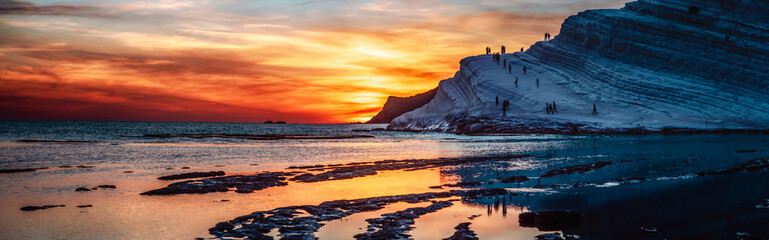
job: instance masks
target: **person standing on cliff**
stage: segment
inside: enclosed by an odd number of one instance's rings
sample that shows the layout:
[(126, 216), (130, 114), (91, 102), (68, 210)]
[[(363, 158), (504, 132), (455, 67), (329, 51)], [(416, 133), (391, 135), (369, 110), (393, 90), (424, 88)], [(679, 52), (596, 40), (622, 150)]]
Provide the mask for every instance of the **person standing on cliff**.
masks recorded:
[(491, 52), (491, 48), (487, 46), (486, 49), (486, 53), (488, 56)]
[(521, 51), (522, 52), (524, 52), (524, 48), (522, 46)]
[(553, 112), (557, 112), (556, 104), (555, 101), (553, 101), (552, 106), (553, 110), (552, 108)]
[(509, 74), (513, 74), (511, 72), (511, 68), (512, 64), (508, 65), (508, 70)]
[(509, 101), (508, 100), (504, 100), (503, 102), (503, 106), (502, 110), (503, 112), (503, 116), (506, 116), (506, 111), (509, 104)]
[(504, 59), (503, 62), (503, 68), (506, 68), (507, 66), (506, 59)]
[(525, 66), (523, 66), (523, 70), (524, 74), (527, 74), (527, 70)]
[(499, 101), (498, 100), (498, 96), (496, 96), (495, 102), (495, 106), (496, 104), (498, 107)]
[(516, 75), (515, 80), (515, 86), (517, 89), (518, 85), (518, 79)]
[(592, 115), (596, 115), (598, 114), (595, 102), (593, 105), (593, 108)]
[(536, 80), (537, 89), (539, 86), (539, 84), (540, 82), (538, 78)]
[(551, 113), (551, 107), (549, 103), (546, 103), (546, 113), (549, 114)]
[(505, 46), (503, 44), (501, 47), (501, 54), (505, 54), (506, 50)]

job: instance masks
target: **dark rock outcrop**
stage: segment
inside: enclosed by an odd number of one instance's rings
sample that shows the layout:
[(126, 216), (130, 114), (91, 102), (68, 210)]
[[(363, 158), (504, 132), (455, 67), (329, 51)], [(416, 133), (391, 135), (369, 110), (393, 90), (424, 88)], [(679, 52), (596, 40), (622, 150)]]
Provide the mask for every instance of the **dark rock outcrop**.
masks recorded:
[(496, 179), (503, 183), (518, 183), (525, 182), (529, 180), (529, 178), (525, 176), (512, 176), (510, 177), (501, 177)]
[(158, 177), (157, 179), (162, 180), (176, 180), (180, 179), (199, 178), (206, 177), (221, 176), (225, 175), (225, 171), (210, 171), (208, 172), (196, 172), (177, 174)]
[(27, 172), (36, 171), (35, 169), (31, 168), (23, 168), (21, 169), (0, 169), (0, 173), (12, 173), (23, 172)]
[(446, 240), (478, 240), (476, 233), (469, 229), (469, 225), (472, 223), (466, 222), (465, 223), (461, 223), (457, 226), (455, 228), (455, 232), (451, 237), (443, 239)]
[(550, 177), (561, 175), (577, 173), (585, 173), (593, 171), (614, 164), (614, 162), (608, 161), (603, 161), (601, 162), (596, 162), (588, 164), (580, 165), (569, 166), (553, 169), (541, 174), (540, 178), (541, 177), (545, 178)]
[(188, 194), (198, 194), (214, 192), (227, 192), (231, 188), (236, 188), (235, 192), (242, 193), (247, 193), (275, 186), (282, 186), (287, 185), (284, 172), (266, 172), (253, 175), (240, 175), (202, 179), (198, 180), (190, 180), (181, 182), (173, 183), (164, 188), (148, 191), (140, 194), (143, 195), (165, 195)]
[[(259, 211), (224, 222), (219, 223), (210, 229), (208, 233), (220, 238), (273, 239), (265, 234), (276, 229), (280, 232), (279, 236), (284, 239), (315, 239), (314, 234), (323, 224), (321, 222), (340, 219), (356, 213), (373, 211), (382, 209), (387, 205), (398, 202), (416, 203), (425, 202), (434, 202), (429, 207), (411, 208), (401, 211), (385, 214), (380, 218), (368, 219), (371, 231), (355, 236), (360, 239), (394, 239), (390, 237), (405, 237), (414, 219), (424, 214), (437, 211), (451, 205), (451, 201), (439, 201), (435, 200), (456, 196), (466, 200), (473, 200), (480, 197), (502, 195), (509, 194), (505, 189), (479, 189), (477, 190), (457, 190), (446, 192), (426, 193), (378, 197), (350, 200), (338, 200), (324, 202), (318, 205), (311, 205), (284, 207), (266, 211)], [(308, 213), (303, 215), (300, 210)]]
[[(307, 173), (296, 176), (291, 179), (292, 181), (305, 182), (313, 182), (346, 179), (371, 175), (375, 175), (377, 171), (394, 170), (416, 170), (436, 167), (457, 165), (487, 161), (500, 161), (532, 157), (531, 155), (502, 155), (500, 156), (465, 157), (453, 158), (423, 159), (395, 160), (388, 160), (349, 164), (329, 167), (324, 165), (316, 165), (307, 169), (312, 172), (315, 169), (328, 169), (329, 171), (316, 174)], [(288, 167), (298, 169), (304, 167)]]
[(389, 123), (393, 119), (403, 114), (414, 110), (426, 104), (432, 100), (437, 92), (437, 88), (435, 88), (426, 92), (408, 97), (401, 97), (389, 96), (381, 111), (376, 115), (370, 119), (367, 123)]
[(356, 239), (363, 240), (388, 239), (407, 239), (411, 236), (406, 233), (412, 228), (410, 226), (413, 224), (415, 219), (424, 214), (435, 212), (439, 210), (453, 205), (452, 201), (438, 201), (426, 207), (420, 207), (410, 208), (397, 212), (384, 214), (379, 218), (374, 218), (365, 220), (369, 223), (368, 229), (366, 233), (358, 234), (354, 236)]
[(65, 205), (45, 205), (43, 206), (28, 206), (20, 208), (21, 211), (33, 211), (45, 209), (59, 207), (65, 207)]

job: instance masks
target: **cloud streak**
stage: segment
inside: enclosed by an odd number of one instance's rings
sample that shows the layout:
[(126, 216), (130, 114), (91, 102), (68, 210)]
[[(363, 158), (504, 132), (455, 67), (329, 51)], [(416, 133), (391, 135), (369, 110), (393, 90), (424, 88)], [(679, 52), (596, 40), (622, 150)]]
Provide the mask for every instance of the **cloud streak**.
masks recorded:
[(10, 0), (2, 0), (0, 3), (0, 15), (40, 15), (63, 16), (80, 16), (91, 17), (102, 16), (99, 13), (99, 8), (90, 6), (80, 5), (65, 5), (61, 4), (51, 5), (38, 5), (28, 1)]

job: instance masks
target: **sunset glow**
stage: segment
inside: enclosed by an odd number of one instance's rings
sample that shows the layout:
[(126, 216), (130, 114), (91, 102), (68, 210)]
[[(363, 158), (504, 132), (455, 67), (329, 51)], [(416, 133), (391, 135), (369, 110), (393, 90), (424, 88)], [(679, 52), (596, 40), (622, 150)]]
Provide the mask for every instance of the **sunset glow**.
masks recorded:
[(389, 95), (410, 96), (434, 88), (439, 81), (453, 76), (462, 58), (483, 53), (485, 46), (496, 48), (503, 44), (515, 49), (533, 44), (546, 32), (556, 35), (564, 18), (583, 9), (617, 7), (623, 3), (615, 0), (545, 1), (362, 1), (196, 1), (174, 0), (148, 1), (29, 1), (0, 1), (0, 109), (3, 120), (95, 120), (257, 122), (280, 120), (296, 123), (340, 123), (366, 121), (378, 112)]

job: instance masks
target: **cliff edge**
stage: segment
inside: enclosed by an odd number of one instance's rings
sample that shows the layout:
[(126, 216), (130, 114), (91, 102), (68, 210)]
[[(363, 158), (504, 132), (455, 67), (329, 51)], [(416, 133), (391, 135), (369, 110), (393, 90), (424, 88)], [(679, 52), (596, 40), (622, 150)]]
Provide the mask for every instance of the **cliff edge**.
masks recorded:
[(432, 100), (437, 92), (437, 87), (427, 92), (408, 97), (402, 97), (390, 96), (379, 113), (370, 119), (367, 123), (390, 123), (395, 118), (403, 114), (414, 110), (426, 104)]

